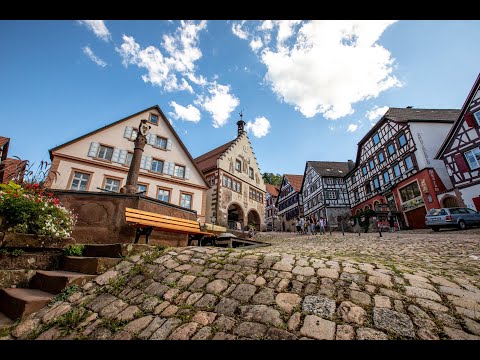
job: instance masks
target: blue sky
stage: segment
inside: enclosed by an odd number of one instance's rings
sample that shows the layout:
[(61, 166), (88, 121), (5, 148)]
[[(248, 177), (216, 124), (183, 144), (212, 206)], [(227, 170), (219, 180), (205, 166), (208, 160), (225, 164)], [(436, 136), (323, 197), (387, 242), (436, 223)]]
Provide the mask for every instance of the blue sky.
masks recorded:
[(9, 155), (36, 162), (48, 159), (48, 149), (155, 104), (162, 108), (194, 158), (236, 137), (236, 122), (242, 109), (252, 144), (262, 171), (302, 174), (307, 160), (344, 161), (355, 158), (358, 142), (388, 107), (460, 108), (479, 72), (480, 47), (476, 46), (480, 29), (479, 21), (206, 21), (67, 21), (0, 21), (2, 52), (0, 59), (0, 135), (12, 138)]

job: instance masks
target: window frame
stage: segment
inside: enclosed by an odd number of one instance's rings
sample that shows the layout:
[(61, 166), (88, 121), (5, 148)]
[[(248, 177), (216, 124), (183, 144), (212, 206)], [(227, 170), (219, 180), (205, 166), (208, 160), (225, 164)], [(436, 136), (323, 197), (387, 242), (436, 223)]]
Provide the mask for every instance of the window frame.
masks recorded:
[[(399, 146), (399, 150), (400, 149), (407, 145), (408, 144), (408, 140), (406, 136), (406, 134), (404, 131), (402, 132), (397, 136), (397, 141)], [(402, 135), (405, 139), (405, 143), (402, 145), (400, 141), (400, 140), (402, 137)]]
[[(127, 151), (127, 154), (125, 158), (125, 163), (123, 165), (127, 167), (130, 167), (131, 165), (131, 163), (133, 159), (133, 152), (129, 151)], [(129, 161), (127, 161), (130, 154), (131, 154), (131, 158), (130, 163), (127, 162)]]
[[(88, 171), (82, 169), (76, 168), (71, 168), (71, 172), (69, 178), (67, 189), (77, 191), (89, 191), (89, 189), (92, 179), (94, 172)], [(86, 190), (81, 190), (73, 189), (71, 188), (73, 181), (75, 173), (76, 172), (89, 176), (86, 187)]]
[[(373, 177), (373, 186), (374, 190), (376, 190), (380, 189), (380, 180), (378, 176), (377, 175), (374, 179)], [(375, 184), (377, 183), (378, 185), (376, 186)]]
[(140, 189), (138, 189), (138, 186), (145, 186), (145, 192), (142, 194), (146, 196), (148, 192), (149, 186), (149, 184), (148, 183), (138, 182), (137, 183), (137, 189), (140, 193)]
[[(194, 193), (183, 191), (181, 189), (179, 199), (179, 206), (183, 207), (184, 208), (192, 210), (193, 209), (193, 205)], [(181, 205), (182, 203), (182, 195), (185, 195), (190, 196), (190, 207), (186, 207)]]
[[(403, 158), (404, 165), (406, 172), (415, 169), (415, 164), (413, 160), (412, 156), (411, 154)], [(407, 167), (407, 161), (405, 161), (409, 158), (412, 164), (412, 167), (410, 168)]]
[[(158, 200), (163, 201), (169, 203), (171, 203), (172, 189), (173, 188), (169, 188), (161, 186), (157, 186), (156, 197), (154, 197)], [(159, 199), (158, 196), (158, 194), (160, 190), (164, 191), (168, 191), (168, 199), (167, 201)]]
[[(474, 152), (476, 150), (479, 154), (480, 156), (480, 147), (475, 147), (464, 152), (463, 155), (463, 156), (471, 172), (480, 168), (480, 158), (477, 158), (477, 157)], [(476, 167), (472, 167), (468, 156), (467, 153), (471, 153), (471, 155), (475, 161), (477, 166)]]
[[(164, 160), (157, 158), (152, 158), (151, 166), (149, 170), (151, 172), (157, 174), (163, 174), (163, 173), (165, 162)], [(153, 166), (154, 162), (161, 162), (162, 164), (162, 170), (160, 171), (153, 170)]]
[(254, 178), (254, 169), (251, 167), (249, 167), (249, 178), (253, 180)]
[[(148, 118), (148, 123), (158, 126), (160, 116), (158, 114), (151, 112), (150, 111)], [(157, 120), (158, 121), (154, 122), (151, 121), (152, 115), (155, 116), (156, 116)]]
[[(123, 182), (123, 178), (113, 175), (108, 175), (106, 174), (103, 176), (102, 189), (106, 189), (106, 183), (108, 179), (111, 180), (115, 180), (119, 181), (119, 185), (118, 192), (119, 192), (122, 186)], [(111, 191), (113, 190), (109, 190), (107, 191)]]
[[(115, 147), (113, 146), (100, 143), (99, 142), (99, 147), (96, 155), (95, 158), (101, 161), (110, 162), (112, 162), (111, 158), (113, 157), (113, 153), (115, 149)], [(110, 159), (106, 159), (98, 156), (100, 152), (102, 147), (107, 148), (111, 148), (112, 150), (111, 154)]]
[[(417, 180), (414, 181), (406, 185), (399, 189), (398, 190), (398, 194), (402, 204), (410, 200), (421, 197), (422, 195), (422, 193), (419, 185)], [(402, 190), (405, 194), (409, 189), (405, 189), (407, 188), (414, 185), (415, 184), (417, 189), (419, 193), (419, 195), (409, 198), (405, 200), (404, 199), (402, 192)], [(412, 194), (415, 195), (415, 191), (416, 190), (412, 189)]]
[[(386, 158), (385, 154), (383, 150), (382, 150), (377, 153), (377, 158), (379, 162), (379, 164), (383, 164), (386, 160)], [(380, 159), (380, 154), (383, 158), (383, 160)]]
[[(370, 171), (373, 171), (375, 168), (375, 163), (374, 158), (371, 158), (368, 162), (368, 166)], [(372, 165), (373, 163), (373, 167)]]
[[(241, 160), (237, 159), (235, 159), (235, 170), (239, 172), (241, 172), (242, 168), (242, 164)], [(237, 167), (238, 164), (238, 169)]]
[[(391, 180), (390, 175), (388, 169), (386, 172), (385, 170), (382, 174), (382, 176), (384, 183), (385, 184), (391, 183), (390, 182)], [(385, 176), (386, 174), (388, 179), (385, 179)]]
[(480, 128), (480, 110), (478, 110), (474, 112), (473, 115), (476, 121), (478, 127), (479, 126)]
[[(375, 133), (372, 137), (372, 141), (374, 145), (374, 146), (380, 143), (380, 137), (378, 133), (379, 132)], [(377, 143), (376, 141), (375, 143), (375, 137), (379, 138), (378, 139)]]
[[(396, 149), (395, 145), (393, 141), (389, 142), (386, 146), (388, 155), (390, 157), (396, 154)], [(393, 149), (393, 153), (390, 152), (390, 145)]]
[[(186, 166), (184, 165), (179, 164), (175, 163), (174, 166), (174, 172), (173, 177), (179, 178), (181, 179), (185, 179)], [(175, 173), (177, 173), (176, 169), (181, 167), (183, 167), (183, 176), (179, 176)]]
[(365, 165), (363, 166), (361, 171), (362, 171), (363, 176), (367, 176), (368, 172), (368, 165)]
[[(398, 161), (392, 168), (393, 169), (393, 173), (395, 177), (393, 178), (395, 179), (399, 177), (401, 177), (402, 174), (400, 164)], [(398, 167), (399, 174), (397, 176), (395, 169), (396, 168)]]
[[(169, 139), (163, 136), (157, 135), (156, 134), (155, 143), (153, 145), (154, 148), (164, 150), (168, 149), (167, 148), (168, 140)], [(165, 147), (159, 146), (157, 143), (157, 142), (160, 138), (161, 139), (160, 142), (161, 144), (161, 140), (165, 140)]]

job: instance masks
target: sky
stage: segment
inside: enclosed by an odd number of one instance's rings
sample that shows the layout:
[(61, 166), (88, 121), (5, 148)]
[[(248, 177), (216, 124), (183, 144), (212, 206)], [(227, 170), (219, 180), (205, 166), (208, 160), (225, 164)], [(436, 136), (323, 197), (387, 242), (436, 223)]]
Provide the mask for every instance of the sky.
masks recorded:
[(0, 59), (0, 135), (11, 138), (9, 157), (17, 156), (35, 165), (49, 159), (48, 150), (65, 142), (149, 107), (159, 105), (194, 158), (235, 138), (240, 111), (247, 124), (248, 135), (262, 172), (303, 174), (306, 161), (347, 161), (356, 157), (357, 144), (389, 107), (440, 108), (457, 109), (462, 106), (480, 70), (478, 39), (480, 20), (431, 21), (279, 20), (245, 21), (237, 20), (183, 21), (57, 20), (53, 21), (0, 21), (1, 54)]

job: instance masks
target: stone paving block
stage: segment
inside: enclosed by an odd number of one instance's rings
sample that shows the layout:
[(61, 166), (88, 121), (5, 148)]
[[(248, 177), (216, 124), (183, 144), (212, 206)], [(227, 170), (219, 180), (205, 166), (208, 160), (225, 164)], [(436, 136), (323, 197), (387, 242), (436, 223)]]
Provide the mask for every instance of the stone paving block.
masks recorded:
[(379, 329), (389, 331), (401, 336), (410, 337), (415, 337), (414, 327), (412, 322), (410, 318), (406, 315), (389, 309), (383, 308), (374, 308), (373, 313), (373, 318), (375, 326)]
[(302, 307), (304, 312), (308, 314), (312, 314), (320, 316), (324, 318), (330, 319), (333, 315), (335, 311), (336, 307), (335, 301), (329, 298), (322, 296), (305, 296)]
[(315, 315), (307, 315), (304, 320), (303, 325), (300, 330), (300, 334), (304, 336), (310, 337), (319, 340), (333, 340), (335, 337), (336, 325), (334, 322), (323, 319)]

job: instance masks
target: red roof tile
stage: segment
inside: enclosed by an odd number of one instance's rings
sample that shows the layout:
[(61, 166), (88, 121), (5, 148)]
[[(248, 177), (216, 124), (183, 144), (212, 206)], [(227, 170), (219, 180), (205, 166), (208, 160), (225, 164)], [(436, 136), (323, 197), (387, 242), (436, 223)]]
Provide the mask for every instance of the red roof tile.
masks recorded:
[(0, 147), (4, 145), (9, 142), (10, 139), (5, 137), (0, 136)]
[(5, 159), (1, 164), (4, 165), (4, 169), (0, 171), (0, 179), (3, 179), (3, 183), (7, 183), (20, 173), (25, 170), (25, 168), (27, 161), (25, 160), (21, 160), (9, 158)]
[(270, 184), (266, 184), (266, 189), (269, 194), (274, 197), (278, 197), (279, 193), (279, 188), (277, 186)]
[(217, 165), (217, 159), (232, 145), (235, 140), (233, 140), (212, 150), (194, 159), (194, 161), (199, 169), (204, 173), (209, 170), (214, 169)]
[(293, 188), (295, 192), (300, 192), (301, 187), (303, 180), (303, 175), (298, 175), (284, 174), (284, 175), (290, 184)]

